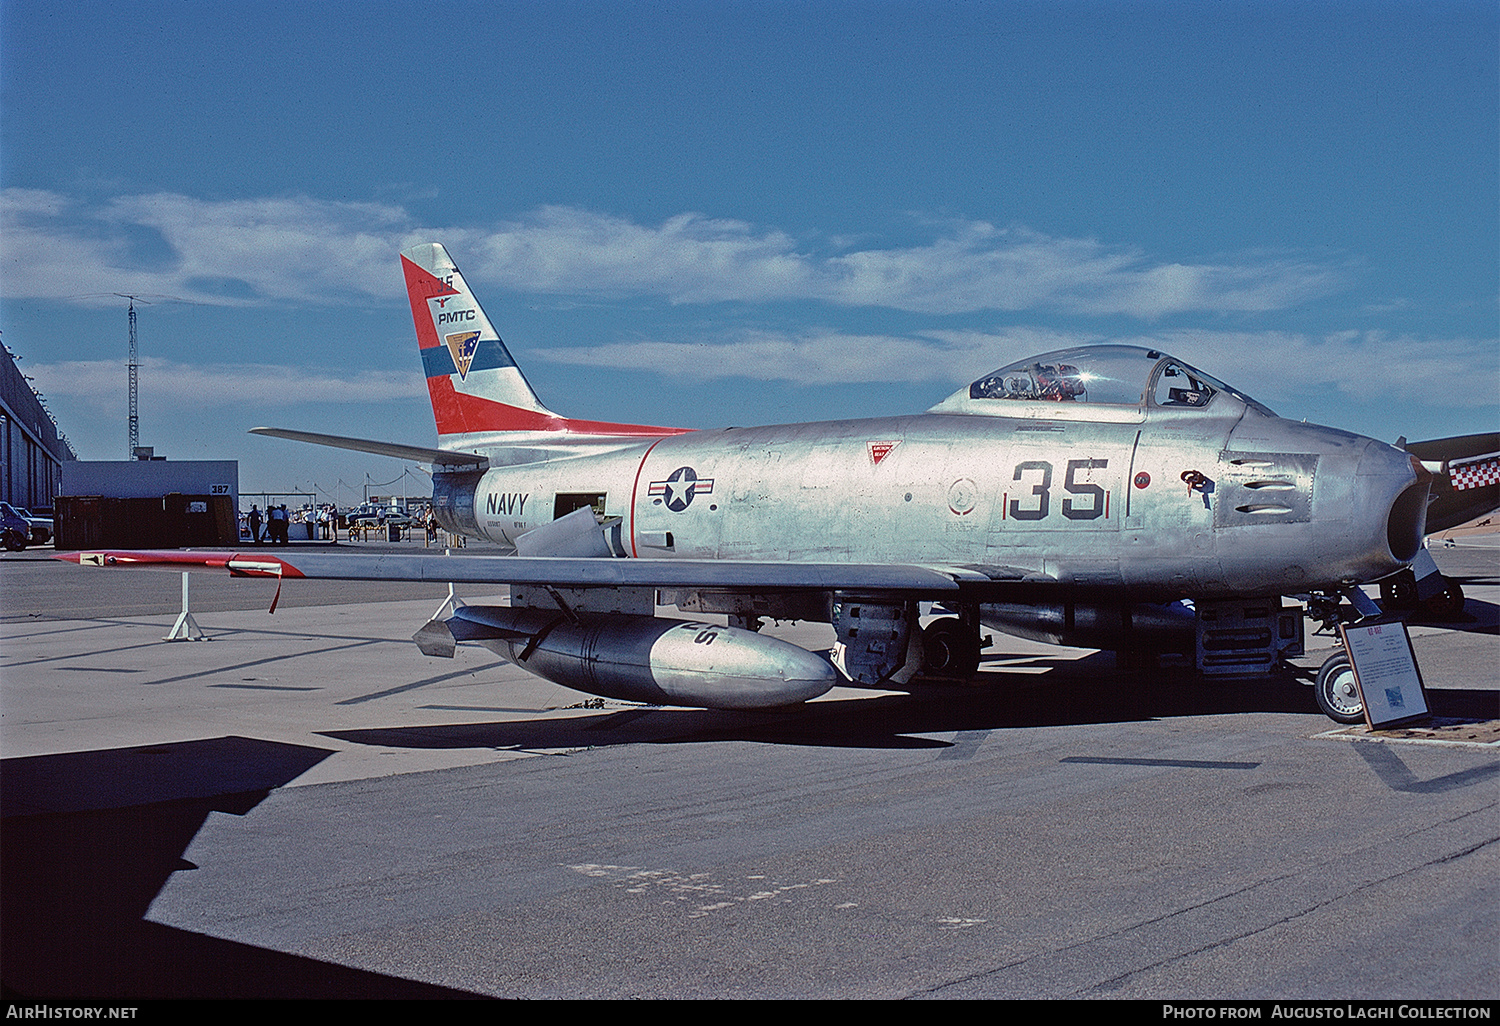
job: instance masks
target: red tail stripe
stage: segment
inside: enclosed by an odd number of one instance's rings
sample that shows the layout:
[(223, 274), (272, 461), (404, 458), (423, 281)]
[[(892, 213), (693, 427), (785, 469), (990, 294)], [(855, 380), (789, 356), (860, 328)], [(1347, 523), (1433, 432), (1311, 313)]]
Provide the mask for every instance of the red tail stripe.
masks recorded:
[(426, 301), (434, 297), (460, 294), (459, 292), (402, 255), (401, 260), (413, 319), (421, 350), (441, 345)]
[(447, 435), (491, 431), (552, 431), (578, 434), (620, 436), (661, 437), (684, 433), (692, 429), (638, 425), (570, 419), (551, 414), (527, 410), (481, 397), (455, 391), (450, 376), (427, 378), (428, 387), (439, 435)]

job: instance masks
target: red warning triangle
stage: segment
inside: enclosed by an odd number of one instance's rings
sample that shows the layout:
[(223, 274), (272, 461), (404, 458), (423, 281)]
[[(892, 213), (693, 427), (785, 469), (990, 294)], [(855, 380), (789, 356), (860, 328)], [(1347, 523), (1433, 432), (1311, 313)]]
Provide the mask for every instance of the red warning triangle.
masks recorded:
[(873, 464), (877, 465), (884, 459), (900, 444), (898, 439), (890, 441), (867, 441), (867, 448)]

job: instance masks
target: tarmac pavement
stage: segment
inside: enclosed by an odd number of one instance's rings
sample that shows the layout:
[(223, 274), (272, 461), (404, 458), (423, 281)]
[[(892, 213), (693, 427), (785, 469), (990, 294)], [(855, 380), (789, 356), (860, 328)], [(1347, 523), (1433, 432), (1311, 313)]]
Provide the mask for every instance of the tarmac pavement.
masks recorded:
[[(454, 660), (424, 658), (408, 640), (447, 594), (431, 585), (288, 581), (272, 616), (273, 583), (193, 575), (192, 608), (209, 641), (163, 643), (181, 600), (177, 573), (80, 569), (33, 551), (0, 558), (4, 648), (0, 664), (0, 969), (7, 997), (744, 997), (1425, 998), (1492, 1001), (1500, 990), (1500, 751), (1495, 744), (1371, 740), (1321, 717), (1306, 686), (1286, 677), (1255, 683), (1193, 680), (1171, 672), (1119, 673), (1111, 655), (999, 637), (976, 683), (898, 693), (839, 688), (797, 710), (739, 713), (647, 707), (586, 697), (530, 676), (481, 649), (461, 648)], [(1433, 712), (1456, 722), (1500, 716), (1500, 549), (1487, 534), (1432, 553), (1469, 596), (1464, 623), (1410, 625)], [(827, 625), (796, 625), (773, 632), (816, 650), (833, 640)], [(1309, 669), (1327, 640), (1309, 636)]]

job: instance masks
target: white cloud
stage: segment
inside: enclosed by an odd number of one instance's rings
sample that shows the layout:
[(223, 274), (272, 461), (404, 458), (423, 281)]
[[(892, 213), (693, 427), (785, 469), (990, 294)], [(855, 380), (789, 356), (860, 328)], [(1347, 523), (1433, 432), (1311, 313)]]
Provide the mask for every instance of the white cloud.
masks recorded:
[(523, 292), (661, 296), (679, 304), (728, 300), (759, 301), (807, 297), (813, 289), (808, 261), (796, 253), (792, 238), (778, 231), (758, 232), (745, 222), (709, 219), (692, 213), (672, 217), (657, 227), (642, 226), (617, 217), (569, 208), (546, 207), (524, 220), (503, 225), (472, 239), (481, 257), (471, 276), (486, 279)]
[(303, 198), (213, 202), (172, 194), (119, 197), (99, 207), (38, 190), (7, 189), (0, 192), (1, 288), (7, 297), (31, 297), (80, 302), (101, 294), (121, 293), (172, 297), (203, 304), (237, 306), (272, 303), (341, 304), (353, 298), (387, 300), (400, 292), (400, 276), (393, 257), (409, 218), (398, 208), (366, 204), (332, 203)]
[(737, 378), (816, 385), (883, 382), (958, 382), (968, 380), (1010, 359), (1083, 343), (1077, 334), (1029, 328), (1019, 328), (1002, 333), (941, 331), (909, 336), (854, 334), (823, 328), (800, 333), (746, 332), (731, 342), (626, 342), (582, 347), (534, 349), (526, 355), (556, 363), (645, 371), (698, 381)]
[[(324, 369), (268, 364), (187, 364), (150, 357), (140, 362), (139, 382), (142, 401), (159, 408), (164, 405), (216, 405), (288, 406), (305, 403), (366, 403), (393, 400), (422, 400), (427, 396), (423, 381), (410, 371), (361, 371), (341, 376)], [(100, 406), (117, 407), (123, 415), (125, 404), (125, 370), (121, 361), (66, 361), (26, 366), (37, 390), (47, 396), (87, 400)]]
[[(522, 360), (653, 373), (696, 381), (742, 379), (813, 385), (946, 382), (956, 387), (1008, 362), (1048, 351), (1107, 342), (1162, 349), (1263, 400), (1335, 396), (1366, 402), (1384, 400), (1492, 409), (1499, 401), (1500, 341), (1417, 339), (1370, 332), (1347, 332), (1321, 337), (1285, 332), (1210, 332), (1174, 330), (1123, 337), (1018, 326), (1000, 331), (937, 331), (911, 336), (855, 334), (825, 328), (801, 333), (746, 332), (731, 342), (628, 342), (585, 347), (528, 349)], [(427, 396), (422, 380), (409, 370), (337, 372), (328, 369), (274, 364), (190, 364), (150, 357), (141, 361), (142, 399), (152, 405), (201, 404), (210, 396), (217, 405), (273, 407), (310, 403), (422, 402)], [(27, 364), (37, 390), (50, 397), (85, 400), (103, 407), (124, 409), (123, 365), (117, 360)]]
[(213, 201), (166, 193), (121, 197), (93, 206), (50, 191), (9, 189), (0, 194), (0, 230), (4, 236), (4, 294), (70, 300), (97, 293), (155, 294), (220, 305), (284, 303), (334, 305), (355, 301), (395, 302), (401, 289), (394, 253), (408, 245), (436, 238), (445, 242), (471, 281), (539, 294), (663, 299), (673, 303), (813, 301), (843, 307), (879, 307), (931, 314), (1034, 310), (1153, 319), (1179, 312), (1243, 313), (1283, 309), (1336, 289), (1344, 276), (1339, 267), (1267, 256), (1226, 263), (1156, 263), (1138, 250), (965, 220), (936, 226), (932, 240), (917, 245), (847, 251), (831, 238), (799, 240), (784, 231), (686, 212), (652, 226), (577, 208), (544, 207), (520, 219), (491, 226), (421, 228), (401, 206), (327, 201), (298, 197)]
[(1124, 337), (1033, 327), (1018, 327), (997, 331), (935, 331), (911, 336), (852, 334), (829, 329), (799, 333), (748, 333), (732, 342), (634, 342), (531, 351), (528, 356), (566, 364), (645, 371), (697, 380), (740, 378), (808, 384), (950, 382), (957, 386), (1011, 361), (1051, 350), (1103, 343), (1137, 345), (1169, 352), (1232, 385), (1268, 401), (1273, 396), (1337, 395), (1361, 401), (1386, 399), (1467, 407), (1495, 407), (1500, 369), (1500, 340), (1423, 339), (1372, 332), (1345, 332), (1321, 337), (1288, 332), (1214, 332), (1171, 330)]
[(389, 293), (400, 280), (393, 248), (398, 233), (409, 225), (409, 217), (398, 207), (373, 204), (326, 202), (303, 197), (230, 201), (204, 201), (170, 193), (113, 199), (101, 217), (111, 224), (155, 229), (179, 259), (171, 273), (190, 290), (196, 282), (243, 281), (265, 298), (313, 303), (339, 302), (351, 295), (378, 296)]
[(1494, 408), (1500, 403), (1500, 339), (1457, 339), (1423, 338), (1372, 331), (1349, 331), (1317, 336), (1286, 332), (1203, 332), (1175, 331), (1156, 335), (1151, 343), (1171, 351), (1232, 385), (1243, 381), (1253, 394), (1259, 381), (1287, 396), (1339, 395), (1361, 401), (1389, 400), (1395, 413), (1409, 407), (1440, 406)]

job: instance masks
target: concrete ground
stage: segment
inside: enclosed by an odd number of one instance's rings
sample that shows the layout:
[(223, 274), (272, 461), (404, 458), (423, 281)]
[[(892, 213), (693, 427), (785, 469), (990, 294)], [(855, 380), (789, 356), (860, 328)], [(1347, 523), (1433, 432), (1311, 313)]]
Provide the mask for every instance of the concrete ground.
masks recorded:
[[(529, 676), (479, 648), (429, 660), (408, 639), (446, 595), (430, 585), (288, 582), (275, 615), (266, 614), (276, 583), (193, 575), (192, 608), (209, 641), (163, 643), (181, 600), (178, 574), (81, 569), (32, 550), (0, 559), (3, 647), (0, 663), (0, 970), (7, 997), (1018, 997), (1495, 999), (1500, 958), (1500, 751), (1492, 744), (1360, 739), (1319, 715), (1307, 687), (1288, 677), (1252, 684), (1116, 672), (1112, 655), (999, 638), (976, 681), (906, 694), (839, 688), (800, 709), (751, 714), (645, 707), (585, 697)], [(1410, 627), (1434, 713), (1456, 721), (1500, 716), (1500, 549), (1484, 534), (1433, 550), (1440, 567), (1465, 581), (1466, 620)], [(775, 633), (815, 649), (832, 641), (828, 627), (802, 624)], [(1308, 668), (1326, 642), (1310, 635)]]

